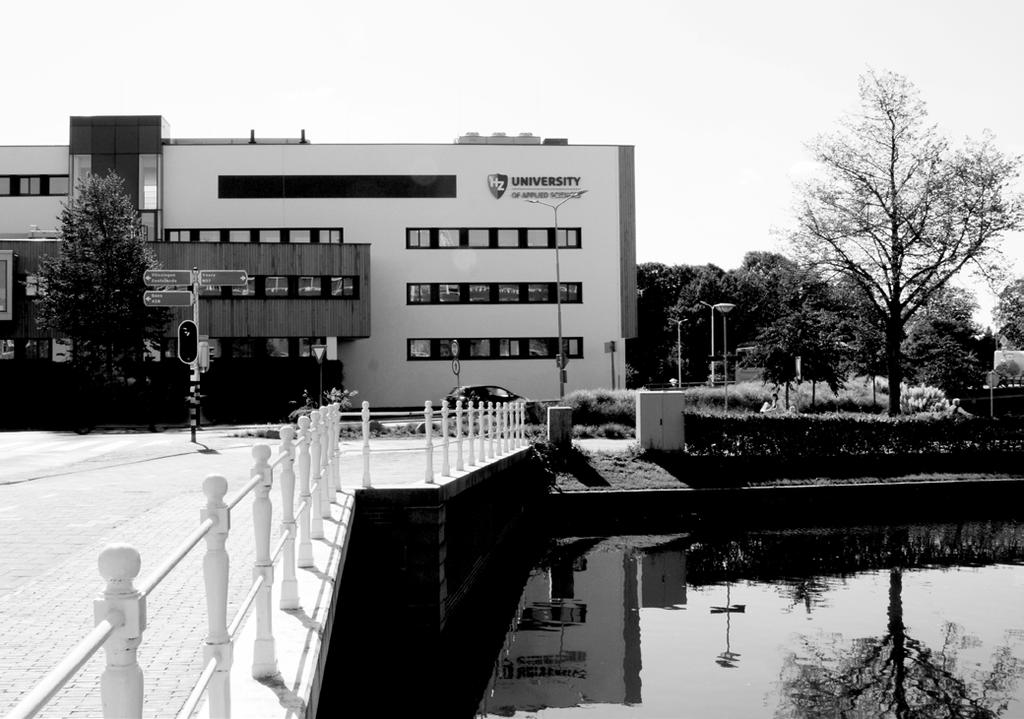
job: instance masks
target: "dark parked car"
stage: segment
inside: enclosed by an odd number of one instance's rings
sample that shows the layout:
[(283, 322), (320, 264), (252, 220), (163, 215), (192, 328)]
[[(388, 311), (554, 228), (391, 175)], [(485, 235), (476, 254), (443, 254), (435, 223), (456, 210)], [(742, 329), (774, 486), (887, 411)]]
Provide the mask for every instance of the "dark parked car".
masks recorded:
[(496, 403), (505, 402), (511, 402), (519, 400), (527, 399), (502, 387), (493, 385), (468, 385), (454, 387), (445, 398), (450, 406), (454, 406), (455, 402), (460, 399), (464, 401), (472, 400), (475, 406), (479, 406), (480, 402), (492, 402)]

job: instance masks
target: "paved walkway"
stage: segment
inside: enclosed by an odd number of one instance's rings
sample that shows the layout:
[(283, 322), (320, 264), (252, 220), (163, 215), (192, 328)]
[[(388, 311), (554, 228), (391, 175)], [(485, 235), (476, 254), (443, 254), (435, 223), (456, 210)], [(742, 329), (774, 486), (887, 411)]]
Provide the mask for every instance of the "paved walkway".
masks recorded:
[[(111, 542), (135, 545), (142, 557), (141, 581), (165, 559), (195, 527), (205, 500), (200, 484), (207, 474), (223, 474), (228, 480), (228, 501), (248, 482), (252, 445), (269, 443), (276, 458), (278, 440), (234, 436), (235, 432), (215, 429), (199, 433), (199, 445), (190, 443), (188, 430), (160, 434), (68, 436), (57, 433), (23, 433), (0, 435), (0, 547), (0, 715), (4, 715), (93, 627), (92, 602), (104, 585), (97, 571), (97, 555)], [(171, 717), (180, 709), (201, 669), (206, 616), (200, 565), (205, 548), (201, 542), (148, 597), (148, 627), (138, 654), (145, 678), (145, 717)], [(371, 473), (375, 484), (422, 483), (426, 475), (424, 438), (372, 440)], [(48, 717), (100, 717), (99, 679), (104, 663), (102, 650), (86, 664), (39, 716)], [(230, 619), (248, 591), (253, 560), (251, 500), (248, 496), (233, 512), (228, 547), (232, 562), (228, 615)], [(342, 442), (342, 488), (362, 485), (361, 441)], [(343, 493), (315, 551), (325, 559), (339, 548), (331, 542), (345, 522)], [(282, 686), (268, 686), (285, 706), (295, 700), (292, 689), (300, 679), (290, 673)], [(296, 622), (317, 629), (324, 609), (321, 598), (316, 618), (309, 612), (296, 615)], [(279, 537), (280, 495), (275, 486), (272, 547)], [(236, 716), (254, 716), (237, 703), (246, 694), (233, 677)], [(236, 655), (236, 678), (249, 676), (242, 658)], [(441, 473), (441, 449), (435, 444), (434, 469)], [(75, 451), (77, 460), (70, 464), (60, 454)], [(450, 464), (455, 475), (455, 457), (453, 445)]]

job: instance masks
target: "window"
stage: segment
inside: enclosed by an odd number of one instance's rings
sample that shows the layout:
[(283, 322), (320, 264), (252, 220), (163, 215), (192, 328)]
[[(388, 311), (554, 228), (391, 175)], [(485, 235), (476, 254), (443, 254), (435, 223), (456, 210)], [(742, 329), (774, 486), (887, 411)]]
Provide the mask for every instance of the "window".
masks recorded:
[(253, 345), (252, 341), (245, 339), (236, 339), (231, 341), (231, 357), (237, 359), (247, 359), (253, 357)]
[[(222, 296), (222, 290), (220, 285), (207, 285), (199, 284), (199, 295), (202, 297), (207, 297), (209, 298)], [(239, 287), (231, 289), (243, 289)]]
[(289, 230), (289, 243), (299, 243), (303, 244), (311, 242), (311, 231), (307, 229)]
[(268, 276), (265, 278), (264, 293), (266, 297), (279, 297), (288, 295), (288, 278), (285, 276)]
[(560, 298), (563, 303), (580, 303), (581, 283), (561, 283), (561, 296)]
[(453, 357), (451, 349), (451, 341), (446, 339), (438, 341), (438, 356), (443, 359), (450, 359)]
[(548, 357), (553, 356), (549, 349), (547, 340), (543, 338), (533, 338), (528, 340), (529, 355), (532, 357)]
[(299, 338), (298, 347), (298, 352), (300, 357), (313, 357), (314, 355), (312, 349), (313, 345), (325, 345), (326, 341), (324, 337), (319, 337), (315, 338)]
[(430, 349), (431, 343), (429, 339), (409, 339), (409, 354), (410, 358), (425, 359), (429, 359), (431, 355)]
[(468, 245), (471, 247), (489, 247), (489, 230), (485, 229), (470, 229), (468, 232)]
[(516, 229), (498, 229), (498, 247), (519, 247), (519, 231)]
[(431, 302), (431, 284), (410, 284), (408, 287), (408, 304), (426, 304)]
[(281, 239), (281, 231), (276, 229), (274, 230), (259, 230), (259, 243), (280, 243)]
[(333, 230), (319, 230), (319, 240), (321, 243), (334, 244), (338, 244), (342, 243), (342, 230), (331, 229)]
[(460, 231), (457, 229), (440, 229), (438, 232), (438, 247), (459, 247), (460, 243)]
[(77, 192), (81, 184), (91, 172), (92, 160), (92, 156), (88, 154), (77, 154), (72, 156), (72, 175), (75, 185), (74, 189)]
[(438, 285), (438, 302), (443, 303), (455, 303), (460, 302), (461, 298), (459, 285), (452, 283), (442, 283)]
[(154, 154), (139, 154), (139, 194), (140, 210), (154, 210), (159, 209), (158, 202), (158, 156)]
[(287, 338), (267, 338), (264, 344), (266, 356), (272, 358), (285, 358), (289, 356), (288, 346), (288, 342)]
[(69, 191), (69, 178), (66, 176), (50, 176), (49, 181), (49, 195), (67, 195)]
[(519, 284), (498, 284), (498, 302), (520, 302), (520, 288)]
[(409, 229), (407, 232), (407, 247), (430, 248), (430, 231), (426, 229)]
[(11, 177), (0, 177), (0, 196), (7, 196), (11, 194)]
[(520, 353), (520, 341), (517, 339), (499, 339), (499, 357), (518, 357)]
[(255, 295), (255, 277), (249, 276), (246, 285), (242, 286), (233, 286), (231, 289), (232, 296), (247, 297), (251, 297)]
[(212, 243), (220, 242), (221, 233), (220, 230), (200, 230), (198, 234), (199, 236), (199, 242)]
[(13, 360), (15, 356), (15, 339), (0, 339), (0, 361), (5, 360)]
[(300, 276), (298, 279), (298, 294), (303, 297), (320, 296), (322, 293), (322, 284), (320, 276)]
[(45, 284), (38, 275), (27, 275), (25, 282), (25, 293), (26, 297), (42, 297), (45, 293)]
[(468, 288), (469, 292), (469, 302), (490, 302), (490, 285), (486, 284), (470, 284)]
[(550, 300), (549, 287), (548, 283), (531, 283), (527, 285), (528, 295), (528, 301), (532, 303), (535, 302), (547, 302)]
[(563, 343), (566, 349), (566, 354), (570, 357), (578, 357), (582, 356), (581, 347), (580, 348), (581, 343), (578, 338), (563, 338)]
[(469, 342), (470, 357), (489, 357), (491, 353), (491, 343), (490, 339), (471, 339)]
[(167, 237), (169, 242), (190, 242), (190, 230), (167, 230)]
[(529, 229), (527, 232), (527, 247), (547, 247), (549, 246), (547, 229)]
[(331, 277), (331, 296), (336, 297), (353, 298), (357, 297), (355, 277), (349, 276)]
[(579, 229), (558, 229), (558, 246), (561, 248), (565, 247), (572, 248), (576, 248), (580, 247), (580, 234)]
[(251, 242), (251, 232), (248, 230), (230, 230), (228, 234), (229, 243), (247, 243)]
[(25, 342), (25, 359), (32, 360), (48, 360), (50, 357), (50, 340), (46, 339), (27, 339)]

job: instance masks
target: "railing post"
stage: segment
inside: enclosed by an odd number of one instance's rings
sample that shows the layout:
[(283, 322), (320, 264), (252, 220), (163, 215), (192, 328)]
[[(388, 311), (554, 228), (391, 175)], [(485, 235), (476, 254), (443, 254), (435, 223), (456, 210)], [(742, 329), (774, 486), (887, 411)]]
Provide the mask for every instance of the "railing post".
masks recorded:
[(479, 460), (480, 464), (485, 464), (487, 459), (486, 448), (486, 442), (487, 424), (488, 418), (486, 404), (480, 399), (478, 407), (478, 435), (479, 439), (478, 450)]
[(294, 441), (295, 431), (290, 425), (285, 425), (280, 428), (281, 445), (279, 453), (287, 457), (282, 463), (280, 481), (282, 504), (282, 532), (285, 536), (283, 548), (283, 575), (279, 608), (285, 610), (298, 609), (300, 605), (295, 570), (296, 565), (295, 546), (296, 524), (294, 513), (294, 501), (295, 477), (293, 465), (294, 459)]
[(493, 459), (496, 454), (496, 445), (497, 415), (495, 403), (490, 401), (486, 404), (489, 417), (488, 430), (489, 437), (488, 448), (488, 459)]
[(340, 403), (335, 402), (329, 405), (329, 426), (330, 430), (329, 441), (329, 455), (330, 459), (329, 464), (331, 471), (331, 498), (336, 500), (336, 496), (340, 491), (340, 458), (339, 454), (340, 450), (339, 442), (341, 418), (340, 415)]
[(501, 402), (498, 409), (499, 415), (499, 453), (503, 455), (508, 453), (508, 402)]
[(146, 625), (146, 601), (135, 588), (133, 582), (141, 569), (141, 559), (136, 549), (128, 545), (116, 544), (107, 547), (100, 553), (98, 563), (99, 572), (107, 583), (104, 593), (94, 601), (94, 617), (97, 624), (105, 619), (110, 611), (118, 612), (124, 620), (104, 643), (106, 665), (101, 677), (101, 694), (104, 718), (141, 717), (143, 708), (143, 674), (137, 660), (137, 653)]
[(525, 446), (526, 403), (520, 401), (519, 406), (518, 437), (519, 441), (517, 446), (521, 447)]
[(463, 436), (462, 427), (463, 405), (461, 399), (456, 399), (456, 413), (456, 471), (464, 471), (463, 456)]
[(269, 497), (272, 484), (272, 470), (268, 462), (271, 452), (270, 447), (264, 444), (253, 446), (252, 453), (254, 461), (251, 476), (261, 475), (262, 481), (256, 485), (253, 506), (253, 521), (255, 540), (256, 557), (253, 573), (254, 580), (260, 577), (264, 580), (256, 598), (256, 638), (254, 642), (252, 676), (257, 679), (277, 675), (276, 651), (272, 628), (272, 591), (274, 576), (270, 555), (270, 540), (272, 505)]
[(331, 473), (330, 425), (329, 408), (322, 405), (319, 410), (320, 419), (319, 426), (321, 434), (320, 443), (321, 452), (320, 465), (320, 513), (322, 520), (331, 519), (331, 504), (333, 496)]
[(468, 434), (468, 466), (475, 466), (476, 463), (474, 449), (474, 404), (472, 398), (468, 402), (467, 436)]
[(363, 470), (362, 483), (364, 487), (371, 487), (370, 466), (370, 447), (369, 443), (370, 425), (370, 406), (368, 401), (363, 401), (361, 414), (363, 443), (362, 446)]
[(217, 661), (216, 669), (209, 684), (208, 692), (209, 714), (212, 719), (229, 719), (231, 713), (230, 690), (230, 672), (233, 662), (233, 646), (227, 627), (227, 599), (230, 561), (225, 547), (230, 527), (230, 511), (223, 500), (228, 488), (227, 479), (220, 475), (208, 475), (203, 483), (203, 491), (207, 499), (206, 507), (200, 512), (200, 521), (204, 523), (209, 517), (216, 522), (205, 535), (206, 551), (203, 561), (203, 574), (205, 587), (208, 618), (208, 632), (204, 648), (204, 663), (215, 657)]
[(314, 409), (310, 414), (309, 474), (312, 499), (311, 514), (311, 538), (316, 539), (324, 539), (323, 521), (321, 507), (322, 502), (321, 471), (321, 449), (320, 413)]
[(426, 444), (425, 449), (426, 462), (425, 481), (432, 484), (434, 479), (433, 466), (433, 447), (432, 432), (433, 414), (432, 401), (426, 400), (424, 410)]
[(441, 475), (444, 477), (450, 477), (449, 452), (448, 422), (449, 412), (449, 408), (447, 400), (442, 400), (441, 414), (442, 422), (441, 426), (442, 442), (442, 462)]
[(299, 529), (299, 545), (297, 563), (299, 567), (304, 568), (314, 567), (314, 561), (310, 537), (311, 503), (310, 484), (310, 420), (308, 416), (303, 416), (298, 419), (298, 435), (299, 439), (297, 449), (298, 463), (299, 498), (302, 509), (298, 517)]

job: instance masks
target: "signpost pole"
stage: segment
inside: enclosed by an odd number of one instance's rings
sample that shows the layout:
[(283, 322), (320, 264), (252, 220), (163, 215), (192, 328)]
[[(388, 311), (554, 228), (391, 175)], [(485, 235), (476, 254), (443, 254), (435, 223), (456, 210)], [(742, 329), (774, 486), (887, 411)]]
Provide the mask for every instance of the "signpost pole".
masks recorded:
[[(200, 409), (200, 393), (199, 389), (200, 381), (198, 358), (190, 364), (190, 387), (191, 391), (190, 412), (190, 426), (191, 442), (196, 444), (196, 434), (198, 426)], [(198, 267), (193, 267), (192, 273), (193, 307), (193, 320), (196, 324), (197, 338), (199, 333), (199, 272)]]

